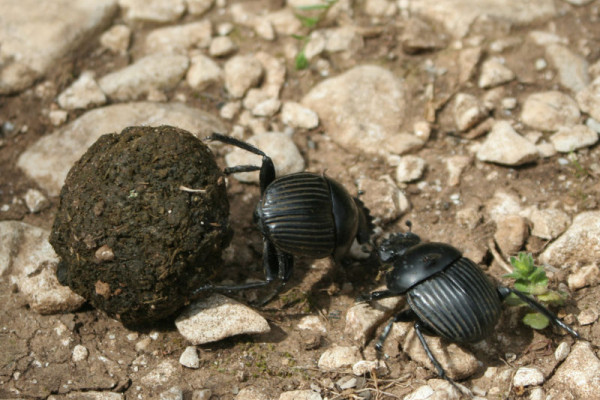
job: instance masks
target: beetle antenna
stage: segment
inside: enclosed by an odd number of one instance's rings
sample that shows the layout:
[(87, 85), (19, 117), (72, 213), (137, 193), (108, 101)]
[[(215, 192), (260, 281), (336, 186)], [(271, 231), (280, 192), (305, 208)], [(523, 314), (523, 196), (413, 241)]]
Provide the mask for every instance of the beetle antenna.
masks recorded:
[(408, 228), (408, 232), (412, 232), (412, 222), (410, 220), (406, 220), (405, 223)]

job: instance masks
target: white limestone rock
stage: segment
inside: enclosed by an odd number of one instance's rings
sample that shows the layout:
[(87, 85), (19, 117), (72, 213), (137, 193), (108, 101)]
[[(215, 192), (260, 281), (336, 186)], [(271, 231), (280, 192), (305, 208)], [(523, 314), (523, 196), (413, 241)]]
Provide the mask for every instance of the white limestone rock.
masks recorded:
[(225, 81), (225, 88), (233, 97), (238, 98), (243, 97), (246, 92), (252, 87), (257, 86), (263, 76), (264, 71), (261, 62), (255, 57), (251, 55), (238, 55), (227, 61), (224, 67)]
[(131, 29), (126, 25), (114, 25), (100, 36), (100, 44), (105, 48), (115, 53), (120, 54), (125, 54), (129, 48), (131, 36)]
[(94, 77), (94, 73), (90, 71), (85, 71), (80, 75), (78, 79), (74, 82), (58, 96), (57, 100), (60, 107), (66, 110), (85, 109), (94, 106), (102, 105), (106, 103), (106, 96), (99, 86)]
[(539, 156), (536, 146), (522, 136), (517, 133), (507, 121), (497, 121), (493, 126), (491, 132), (487, 135), (486, 139), (477, 152), (476, 156), (479, 160), (511, 166), (520, 165), (537, 160)]
[(201, 54), (191, 57), (191, 64), (186, 76), (186, 80), (190, 87), (196, 90), (203, 90), (212, 85), (219, 84), (223, 81), (224, 77), (223, 71), (219, 65), (209, 57)]
[(590, 128), (586, 125), (579, 124), (572, 126), (560, 127), (557, 132), (550, 136), (550, 140), (558, 152), (569, 153), (581, 148), (592, 146), (598, 141), (598, 133)]
[(179, 25), (158, 28), (150, 32), (145, 39), (145, 50), (146, 54), (159, 53), (177, 53), (186, 55), (187, 51), (195, 47), (202, 48), (206, 48), (211, 44), (212, 30), (212, 25), (209, 19), (200, 21)]
[(184, 0), (118, 0), (125, 19), (131, 22), (139, 22), (162, 23), (173, 22), (177, 20), (182, 16), (186, 9), (186, 5)]
[(293, 128), (308, 129), (315, 129), (319, 124), (319, 118), (316, 112), (297, 103), (288, 101), (283, 103), (283, 106), (281, 112), (281, 119), (284, 124)]
[(562, 92), (554, 91), (548, 91), (532, 94), (524, 102), (521, 114), (521, 120), (532, 128), (544, 131), (555, 131), (562, 126), (572, 126), (579, 122), (580, 112), (576, 102), (570, 97)]

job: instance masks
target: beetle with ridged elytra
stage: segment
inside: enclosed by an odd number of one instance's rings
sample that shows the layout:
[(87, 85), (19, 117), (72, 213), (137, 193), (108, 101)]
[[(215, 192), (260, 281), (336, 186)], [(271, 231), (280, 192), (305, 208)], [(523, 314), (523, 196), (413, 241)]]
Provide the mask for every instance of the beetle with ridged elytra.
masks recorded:
[(410, 231), (411, 223), (407, 221), (409, 231), (405, 233), (395, 233), (384, 240), (378, 248), (379, 257), (382, 263), (392, 265), (386, 276), (387, 289), (375, 292), (359, 297), (358, 301), (368, 301), (403, 295), (406, 295), (409, 308), (402, 311), (392, 318), (383, 330), (375, 345), (378, 355), (382, 355), (384, 342), (389, 334), (394, 322), (405, 321), (415, 321), (414, 326), (415, 332), (427, 355), (434, 366), (439, 376), (454, 384), (430, 350), (423, 333), (438, 335), (452, 342), (465, 343), (477, 342), (489, 336), (500, 318), (502, 301), (512, 293), (530, 307), (545, 316), (554, 324), (564, 329), (576, 339), (580, 338), (578, 333), (540, 303), (521, 292), (512, 288), (501, 286), (495, 286), (474, 262), (462, 256), (461, 252), (449, 244), (432, 242), (423, 244), (419, 236)]
[(226, 286), (218, 286), (210, 285), (199, 288), (197, 292), (208, 290), (223, 291), (234, 291), (262, 287), (278, 279), (279, 284), (273, 293), (258, 303), (264, 305), (281, 292), (292, 274), (294, 256), (304, 256), (316, 259), (332, 256), (337, 262), (346, 255), (355, 239), (362, 244), (368, 242), (372, 231), (371, 217), (368, 210), (358, 198), (352, 197), (340, 183), (322, 174), (306, 172), (293, 173), (276, 178), (275, 168), (271, 158), (262, 151), (250, 144), (229, 136), (214, 133), (206, 140), (223, 142), (262, 156), (262, 166), (242, 165), (225, 168), (225, 174), (242, 172), (259, 171), (259, 182), (261, 197), (254, 212), (254, 220), (263, 235), (263, 265), (265, 280), (245, 284)]

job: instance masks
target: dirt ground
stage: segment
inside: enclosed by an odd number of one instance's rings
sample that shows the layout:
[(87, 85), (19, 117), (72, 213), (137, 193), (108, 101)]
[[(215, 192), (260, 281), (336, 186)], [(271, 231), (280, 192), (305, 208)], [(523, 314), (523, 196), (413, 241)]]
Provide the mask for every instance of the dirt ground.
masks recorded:
[[(215, 399), (233, 399), (241, 387), (256, 387), (273, 399), (286, 390), (320, 388), (322, 396), (331, 399), (353, 399), (360, 395), (380, 399), (401, 398), (437, 374), (412, 361), (402, 352), (387, 361), (390, 371), (386, 376), (365, 378), (360, 387), (341, 391), (334, 384), (350, 372), (323, 372), (316, 367), (320, 355), (334, 344), (353, 345), (344, 332), (345, 314), (359, 294), (370, 291), (383, 282), (377, 282), (377, 266), (373, 257), (365, 261), (352, 260), (330, 268), (328, 263), (298, 259), (289, 289), (262, 310), (273, 330), (265, 335), (235, 337), (199, 347), (201, 365), (199, 369), (186, 369), (177, 362), (187, 344), (170, 322), (141, 333), (127, 330), (118, 322), (87, 306), (71, 314), (43, 316), (30, 311), (19, 294), (5, 279), (0, 285), (0, 398), (42, 398), (79, 389), (124, 392), (128, 399), (158, 397), (158, 393), (177, 385), (188, 399), (194, 390), (209, 388)], [(447, 187), (445, 160), (452, 155), (467, 154), (471, 141), (455, 135), (445, 100), (460, 88), (442, 78), (436, 86), (436, 118), (431, 139), (417, 154), (427, 161), (426, 186), (411, 182), (404, 189), (412, 208), (401, 219), (380, 227), (386, 232), (405, 230), (405, 220), (412, 220), (415, 232), (427, 240), (448, 242), (474, 256), (493, 278), (500, 280), (504, 272), (489, 253), (488, 243), (496, 228), (487, 215), (474, 230), (457, 223), (456, 212), (470, 205), (482, 209), (498, 187), (517, 194), (526, 204), (544, 208), (557, 203), (572, 216), (585, 210), (598, 210), (600, 148), (596, 146), (576, 152), (578, 163), (558, 163), (559, 155), (514, 169), (475, 161), (465, 169), (458, 187)], [(487, 389), (496, 385), (502, 389), (497, 398), (528, 398), (529, 391), (510, 388), (510, 380), (501, 382), (484, 375), (485, 367), (494, 366), (503, 369), (534, 365), (550, 376), (555, 364), (554, 349), (563, 340), (573, 343), (570, 337), (550, 328), (538, 333), (517, 322), (520, 310), (507, 309), (495, 335), (486, 342), (492, 350), (469, 346), (482, 363), (479, 373), (461, 383)], [(39, 97), (31, 90), (16, 95), (0, 97), (0, 118), (16, 125), (13, 133), (0, 133), (0, 204), (11, 204), (37, 185), (16, 167), (17, 158), (28, 146), (54, 130), (45, 111), (54, 108), (55, 95)], [(452, 65), (452, 53), (441, 52), (410, 55), (404, 53), (396, 38), (402, 25), (390, 23), (377, 26), (355, 57), (346, 60), (331, 54), (332, 76), (354, 65), (374, 62), (404, 77), (409, 88), (407, 120), (421, 120), (427, 104), (422, 91), (430, 79), (420, 66), (428, 57)], [(356, 193), (356, 180), (364, 176), (375, 179), (395, 172), (383, 159), (345, 150), (325, 138), (320, 127), (312, 131), (299, 131), (293, 136), (311, 171), (325, 171)], [(231, 221), (235, 235), (232, 243), (233, 257), (220, 276), (237, 282), (260, 277), (262, 241), (252, 222), (252, 213), (259, 196), (258, 187), (230, 180)], [(60, 93), (84, 70), (96, 70), (97, 76), (127, 64), (128, 58), (99, 50), (96, 41), (56, 67), (53, 74), (43, 80), (52, 94)], [(526, 44), (509, 48), (501, 53), (519, 79), (502, 87), (502, 96), (523, 99), (530, 93), (556, 87), (556, 77), (549, 81), (531, 67), (536, 59), (544, 56), (542, 48)], [(575, 44), (586, 38), (587, 59), (592, 62), (600, 57), (600, 27), (592, 5), (573, 9), (552, 21), (559, 36), (567, 37)], [(299, 100), (321, 78), (314, 68), (297, 71), (290, 60), (282, 99)], [(32, 215), (22, 202), (1, 213), (0, 220), (18, 220), (49, 229), (57, 209), (58, 198), (50, 197), (51, 207)], [(600, 288), (596, 286), (575, 291), (558, 314), (572, 324), (579, 311), (600, 306)], [(178, 378), (162, 389), (151, 389), (140, 383), (143, 376), (167, 359), (175, 362)], [(176, 91), (186, 93), (189, 104), (215, 113), (228, 98), (220, 88), (197, 94), (183, 86)], [(236, 39), (241, 53), (262, 50), (277, 55), (282, 44), (245, 39), (245, 28), (237, 27)], [(328, 327), (326, 335), (308, 334), (294, 328), (304, 315), (318, 315)], [(74, 344), (86, 345), (92, 356), (106, 356), (112, 363), (72, 363), (71, 350)], [(591, 343), (600, 344), (600, 323), (576, 327)], [(537, 256), (548, 242), (530, 236), (524, 249)], [(567, 280), (567, 272), (559, 269), (550, 275), (552, 288)], [(511, 36), (524, 36), (531, 29), (546, 29), (547, 24), (511, 29)], [(135, 344), (149, 335), (154, 338), (143, 352), (136, 351)], [(355, 23), (369, 28), (371, 24), (358, 7)], [(482, 97), (483, 91), (474, 84), (459, 89)], [(66, 329), (68, 340), (57, 340), (57, 330)], [(45, 360), (52, 368), (40, 368), (33, 360)], [(237, 297), (247, 302), (257, 294), (250, 292)], [(142, 38), (149, 27), (136, 28), (135, 34)], [(501, 36), (492, 25), (486, 37)], [(450, 195), (460, 193), (460, 203), (453, 202)], [(83, 112), (69, 112), (70, 121)], [(215, 23), (223, 18), (212, 11)]]

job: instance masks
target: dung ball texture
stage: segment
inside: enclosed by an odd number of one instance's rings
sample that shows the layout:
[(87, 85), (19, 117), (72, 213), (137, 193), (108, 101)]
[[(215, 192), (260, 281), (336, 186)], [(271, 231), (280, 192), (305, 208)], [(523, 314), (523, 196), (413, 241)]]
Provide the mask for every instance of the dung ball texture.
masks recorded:
[(99, 138), (70, 170), (60, 194), (60, 204), (51, 233), (50, 242), (61, 259), (57, 272), (60, 283), (70, 287), (97, 308), (118, 319), (128, 326), (147, 325), (170, 316), (185, 304), (194, 289), (205, 284), (221, 263), (221, 252), (229, 243), (231, 236), (228, 220), (229, 208), (224, 177), (208, 147), (189, 132), (169, 126), (155, 127), (128, 127), (120, 134), (106, 134)]

